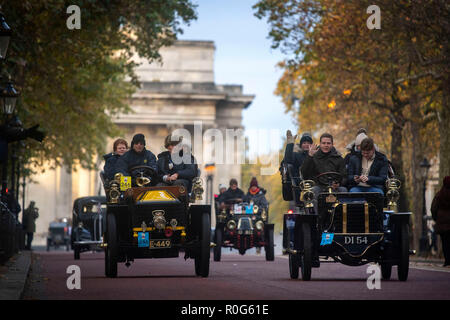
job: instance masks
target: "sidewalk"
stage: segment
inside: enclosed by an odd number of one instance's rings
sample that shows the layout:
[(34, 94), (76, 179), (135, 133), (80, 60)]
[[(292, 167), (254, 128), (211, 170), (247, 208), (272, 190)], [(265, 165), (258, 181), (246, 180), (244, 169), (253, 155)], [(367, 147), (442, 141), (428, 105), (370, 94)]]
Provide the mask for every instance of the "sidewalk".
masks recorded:
[(32, 251), (21, 251), (15, 255), (4, 265), (0, 266), (0, 300), (20, 300), (24, 289), (31, 263)]

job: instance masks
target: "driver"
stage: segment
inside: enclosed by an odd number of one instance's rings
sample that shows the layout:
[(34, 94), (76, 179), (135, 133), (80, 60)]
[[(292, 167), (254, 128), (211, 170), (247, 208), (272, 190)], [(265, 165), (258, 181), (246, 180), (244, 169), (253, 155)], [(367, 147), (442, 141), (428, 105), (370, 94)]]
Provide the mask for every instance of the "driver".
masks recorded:
[(150, 151), (145, 148), (146, 143), (145, 138), (143, 134), (136, 134), (133, 138), (131, 144), (131, 149), (125, 153), (117, 160), (116, 165), (116, 173), (121, 173), (126, 176), (130, 176), (132, 174), (128, 170), (134, 167), (143, 165), (148, 166), (152, 168), (157, 172), (157, 167), (156, 158), (154, 154)]
[(256, 205), (261, 208), (268, 208), (268, 202), (265, 196), (266, 192), (266, 190), (258, 186), (258, 183), (256, 177), (253, 177), (251, 180), (247, 195), (246, 196), (245, 202), (246, 202), (250, 203), (252, 200), (255, 205)]
[(162, 182), (158, 183), (159, 186), (172, 185), (184, 185), (186, 189), (189, 193), (192, 186), (192, 180), (197, 174), (198, 168), (195, 159), (191, 153), (188, 145), (184, 143), (179, 143), (183, 140), (181, 136), (178, 140), (173, 139), (171, 134), (165, 138), (165, 148), (168, 150), (159, 154), (157, 163), (158, 167), (158, 173), (159, 177)]
[(236, 199), (240, 199), (242, 202), (245, 197), (245, 195), (242, 190), (238, 188), (238, 183), (236, 179), (232, 178), (229, 183), (229, 188), (224, 192), (222, 197), (220, 201), (222, 202), (220, 204), (222, 208), (224, 204), (227, 200)]

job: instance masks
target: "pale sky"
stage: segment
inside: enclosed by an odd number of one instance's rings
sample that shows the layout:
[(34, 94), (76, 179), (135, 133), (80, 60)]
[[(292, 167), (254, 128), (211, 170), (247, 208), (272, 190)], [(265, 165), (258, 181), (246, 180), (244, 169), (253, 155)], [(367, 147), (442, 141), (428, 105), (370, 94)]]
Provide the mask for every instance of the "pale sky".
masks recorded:
[[(255, 98), (252, 103), (243, 113), (243, 124), (248, 132), (263, 129), (267, 130), (280, 129), (280, 142), (287, 129), (296, 130), (292, 117), (284, 113), (284, 106), (281, 102), (281, 98), (273, 94), (282, 71), (276, 68), (276, 64), (284, 59), (282, 53), (278, 50), (271, 49), (271, 41), (267, 39), (268, 31), (268, 26), (265, 20), (259, 20), (253, 14), (252, 6), (257, 0), (193, 0), (198, 6), (197, 11), (198, 19), (192, 22), (190, 26), (184, 26), (184, 33), (177, 38), (181, 40), (207, 40), (214, 41), (216, 47), (215, 58), (215, 84), (238, 84), (243, 85), (244, 94), (254, 94)], [(277, 148), (273, 145), (270, 149)]]

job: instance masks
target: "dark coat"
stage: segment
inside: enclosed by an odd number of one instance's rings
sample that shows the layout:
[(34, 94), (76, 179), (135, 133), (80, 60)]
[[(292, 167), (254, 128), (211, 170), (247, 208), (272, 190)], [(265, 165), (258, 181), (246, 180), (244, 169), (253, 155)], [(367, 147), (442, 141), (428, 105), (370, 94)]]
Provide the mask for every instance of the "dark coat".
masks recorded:
[(110, 154), (105, 154), (103, 157), (105, 161), (104, 169), (104, 173), (107, 179), (109, 180), (113, 180), (116, 172), (116, 165), (118, 158), (119, 160), (120, 155), (113, 153), (108, 153)]
[(124, 175), (129, 176), (130, 174), (129, 169), (136, 166), (146, 165), (152, 167), (157, 173), (157, 167), (156, 156), (150, 151), (144, 148), (142, 152), (138, 153), (132, 149), (128, 151), (119, 158), (116, 163), (116, 173), (120, 172)]
[[(388, 171), (388, 161), (386, 156), (382, 153), (375, 151), (375, 158), (370, 168), (368, 178), (367, 184), (369, 185), (383, 190), (385, 183), (387, 179)], [(358, 185), (354, 180), (354, 175), (360, 176), (362, 171), (362, 155), (359, 151), (355, 155), (351, 156), (349, 162), (347, 172), (348, 170), (348, 186), (351, 187)]]
[[(324, 153), (319, 149), (312, 157), (307, 154), (303, 163), (301, 167), (301, 171), (303, 178), (308, 180), (312, 180), (318, 175), (322, 173), (329, 172), (337, 172), (341, 174), (343, 178), (342, 177), (341, 185), (345, 184), (346, 176), (346, 172), (344, 160), (339, 152), (333, 147), (330, 152)], [(317, 181), (315, 182), (322, 186), (326, 186)]]
[[(191, 154), (191, 159), (190, 163), (185, 164), (183, 161), (181, 164), (176, 164), (172, 161), (172, 157), (170, 151), (164, 151), (158, 155), (158, 159), (157, 163), (158, 169), (158, 174), (161, 181), (164, 176), (169, 174), (170, 175), (178, 173), (178, 179), (185, 179), (190, 181), (197, 176), (198, 166), (194, 157)], [(182, 154), (179, 155), (182, 157)]]
[(245, 195), (243, 191), (241, 189), (237, 188), (236, 190), (231, 190), (233, 189), (229, 188), (225, 191), (221, 198), (220, 202), (224, 202), (231, 199), (239, 198), (243, 200), (245, 199)]
[(436, 221), (435, 228), (436, 233), (441, 234), (446, 232), (450, 232), (450, 189), (446, 189), (443, 187), (435, 196), (432, 202), (431, 209), (433, 219)]
[(248, 191), (244, 200), (244, 201), (249, 203), (249, 202), (253, 201), (253, 203), (257, 205), (260, 208), (267, 208), (268, 206), (268, 202), (265, 196), (266, 190), (265, 190), (261, 188), (259, 192), (254, 195), (251, 194), (250, 191)]
[(294, 143), (291, 143), (286, 145), (285, 154), (283, 161), (288, 164), (292, 164), (294, 171), (292, 172), (294, 176), (294, 177), (299, 176), (299, 171), (304, 161), (307, 156), (307, 151), (295, 152), (294, 151)]
[(26, 233), (34, 233), (36, 230), (36, 225), (35, 221), (39, 216), (38, 212), (34, 206), (30, 205), (27, 209), (24, 210), (23, 217), (23, 227)]

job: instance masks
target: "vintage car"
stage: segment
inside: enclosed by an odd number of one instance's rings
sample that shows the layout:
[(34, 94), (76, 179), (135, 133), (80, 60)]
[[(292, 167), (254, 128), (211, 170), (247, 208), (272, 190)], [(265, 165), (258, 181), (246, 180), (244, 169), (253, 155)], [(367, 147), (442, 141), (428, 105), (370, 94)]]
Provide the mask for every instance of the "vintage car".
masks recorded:
[[(383, 279), (390, 279), (392, 266), (397, 266), (399, 280), (406, 281), (408, 276), (409, 262), (409, 226), (410, 212), (398, 213), (396, 203), (399, 197), (400, 181), (392, 177), (386, 181), (386, 197), (374, 192), (362, 193), (339, 193), (333, 192), (331, 185), (334, 180), (340, 181), (341, 175), (335, 172), (327, 172), (316, 177), (329, 186), (328, 191), (320, 194), (317, 201), (318, 213), (316, 214), (313, 204), (314, 195), (312, 191), (315, 181), (298, 179), (299, 184), (292, 182), (292, 192), (298, 208), (298, 214), (289, 213), (284, 215), (283, 236), (283, 252), (289, 255), (290, 278), (295, 279), (299, 277), (299, 268), (303, 280), (310, 280), (312, 267), (319, 267), (322, 262), (339, 262), (349, 266), (358, 266), (370, 263), (376, 263), (380, 265)], [(314, 265), (314, 257), (327, 259)]]
[(195, 272), (197, 276), (208, 277), (209, 273), (210, 248), (211, 244), (210, 238), (211, 228), (210, 219), (211, 207), (207, 205), (198, 205), (193, 203), (197, 200), (201, 200), (203, 191), (201, 178), (194, 178), (191, 194), (183, 185), (155, 186), (157, 179), (156, 171), (148, 166), (138, 166), (129, 169), (131, 176), (116, 174), (113, 181), (105, 181), (104, 185), (108, 200), (107, 205), (106, 230), (104, 242), (105, 252), (105, 276), (110, 277), (117, 277), (117, 263), (124, 263), (128, 267), (134, 259), (165, 258), (179, 257), (180, 251), (184, 251), (184, 259), (191, 258), (195, 260)]
[(106, 196), (90, 196), (88, 197), (82, 197), (75, 200), (73, 205), (72, 220), (71, 245), (74, 252), (74, 259), (76, 260), (80, 259), (80, 253), (88, 251), (99, 251), (104, 250), (100, 247), (103, 243), (103, 239), (106, 222), (105, 220), (106, 208)]
[(214, 251), (214, 261), (220, 261), (222, 248), (223, 247), (232, 249), (233, 248), (237, 249), (242, 256), (247, 250), (254, 247), (259, 251), (263, 246), (265, 250), (266, 261), (274, 261), (274, 225), (268, 222), (268, 208), (259, 208), (256, 204), (243, 202), (242, 199), (230, 199), (225, 202), (225, 207), (220, 210), (216, 216), (216, 225), (214, 239), (215, 244)]
[(66, 250), (69, 251), (71, 243), (70, 245), (69, 225), (66, 218), (56, 221), (50, 223), (48, 230), (47, 239), (47, 246), (46, 248), (48, 252), (52, 246), (57, 249), (61, 246), (66, 246)]

